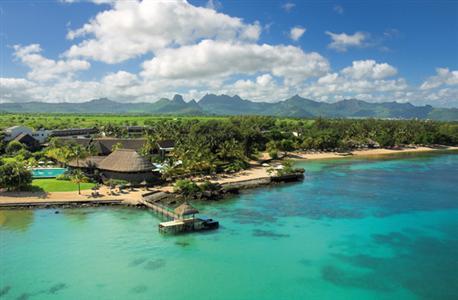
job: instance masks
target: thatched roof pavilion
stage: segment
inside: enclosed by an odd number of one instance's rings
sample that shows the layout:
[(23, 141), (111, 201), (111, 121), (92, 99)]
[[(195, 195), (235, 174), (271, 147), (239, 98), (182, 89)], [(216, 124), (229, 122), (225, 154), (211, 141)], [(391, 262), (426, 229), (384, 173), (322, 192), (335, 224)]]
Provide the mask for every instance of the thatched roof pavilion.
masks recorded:
[(189, 203), (185, 202), (174, 209), (174, 211), (177, 215), (181, 217), (189, 215), (194, 215), (199, 213), (199, 212), (196, 208), (192, 207)]
[(99, 163), (98, 168), (101, 170), (123, 173), (152, 172), (152, 165), (149, 160), (142, 156), (132, 149), (118, 149), (113, 152), (109, 155), (103, 160)]

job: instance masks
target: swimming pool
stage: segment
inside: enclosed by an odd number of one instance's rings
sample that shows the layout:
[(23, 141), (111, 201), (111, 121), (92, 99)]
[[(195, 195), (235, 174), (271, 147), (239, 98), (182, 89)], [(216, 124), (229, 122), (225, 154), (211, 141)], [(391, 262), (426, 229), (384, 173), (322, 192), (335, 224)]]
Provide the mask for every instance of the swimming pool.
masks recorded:
[(64, 173), (67, 169), (65, 168), (36, 168), (32, 169), (32, 177), (35, 178), (54, 178)]

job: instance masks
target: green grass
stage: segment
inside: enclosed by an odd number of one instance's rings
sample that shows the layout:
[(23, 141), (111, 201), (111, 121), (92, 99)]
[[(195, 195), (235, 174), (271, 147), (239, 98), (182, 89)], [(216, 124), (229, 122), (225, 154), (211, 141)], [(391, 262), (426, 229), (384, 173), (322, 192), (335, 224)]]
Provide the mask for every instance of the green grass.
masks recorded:
[(0, 128), (6, 128), (15, 125), (22, 125), (34, 128), (43, 127), (49, 129), (81, 127), (97, 127), (108, 124), (119, 125), (117, 126), (134, 125), (142, 126), (148, 123), (161, 122), (165, 120), (180, 120), (198, 119), (202, 121), (217, 119), (227, 119), (227, 117), (213, 116), (167, 116), (135, 115), (121, 115), (99, 114), (57, 114), (27, 113), (22, 114), (16, 113), (0, 113)]
[[(77, 184), (70, 181), (61, 180), (53, 179), (34, 179), (32, 182), (32, 188), (38, 190), (42, 190), (46, 192), (58, 192), (77, 191), (78, 189)], [(81, 183), (81, 190), (85, 190), (90, 189), (96, 185), (93, 183)]]
[[(22, 114), (16, 113), (0, 113), (0, 128), (6, 128), (15, 125), (22, 125), (34, 128), (44, 128), (49, 129), (87, 127), (98, 127), (109, 124), (121, 126), (130, 125), (135, 125), (142, 126), (146, 124), (151, 124), (157, 122), (162, 122), (166, 120), (193, 120), (197, 119), (201, 121), (218, 120), (224, 120), (229, 118), (224, 116), (172, 116), (168, 115), (164, 116), (156, 115), (122, 115), (100, 114), (64, 114), (26, 113)], [(277, 122), (287, 121), (287, 123), (301, 121), (312, 124), (313, 120), (287, 118), (277, 117)]]

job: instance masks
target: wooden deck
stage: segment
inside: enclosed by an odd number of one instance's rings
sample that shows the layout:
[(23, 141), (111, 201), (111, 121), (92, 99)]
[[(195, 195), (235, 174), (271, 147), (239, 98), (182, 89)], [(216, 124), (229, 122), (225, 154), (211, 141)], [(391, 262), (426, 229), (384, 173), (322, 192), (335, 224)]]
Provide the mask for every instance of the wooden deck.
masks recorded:
[(176, 214), (170, 209), (162, 205), (154, 203), (149, 202), (142, 199), (138, 201), (140, 203), (151, 209), (157, 213), (166, 217), (173, 220), (179, 219), (178, 215)]

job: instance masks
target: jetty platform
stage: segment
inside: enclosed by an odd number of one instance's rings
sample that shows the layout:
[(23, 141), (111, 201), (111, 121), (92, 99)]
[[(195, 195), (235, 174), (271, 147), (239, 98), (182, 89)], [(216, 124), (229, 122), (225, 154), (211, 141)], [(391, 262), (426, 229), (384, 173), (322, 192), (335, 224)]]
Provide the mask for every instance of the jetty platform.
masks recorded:
[(138, 201), (140, 203), (147, 207), (168, 220), (159, 224), (158, 228), (160, 233), (168, 233), (175, 234), (187, 232), (191, 232), (216, 229), (219, 227), (219, 222), (206, 217), (196, 217), (199, 211), (186, 202), (173, 209), (162, 204), (148, 201), (144, 198)]

